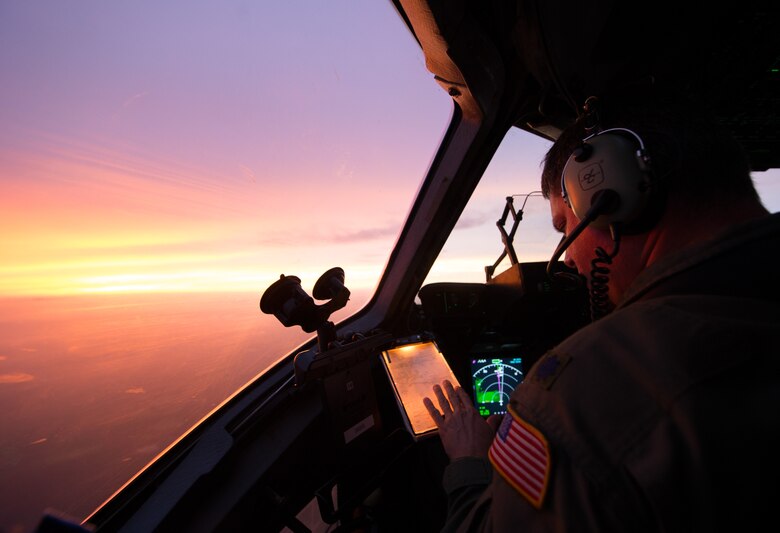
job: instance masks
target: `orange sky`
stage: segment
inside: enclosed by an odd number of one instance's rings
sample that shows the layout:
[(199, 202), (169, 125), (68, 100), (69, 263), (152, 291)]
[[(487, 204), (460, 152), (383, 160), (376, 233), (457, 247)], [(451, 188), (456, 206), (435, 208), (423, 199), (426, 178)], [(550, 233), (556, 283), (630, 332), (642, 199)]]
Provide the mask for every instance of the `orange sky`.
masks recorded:
[(314, 257), (325, 253), (340, 256), (339, 262), (348, 265), (351, 281), (365, 286), (375, 282), (411, 201), (416, 187), (383, 189), (380, 204), (373, 184), (350, 183), (349, 192), (336, 200), (346, 205), (329, 204), (327, 188), (313, 182), (305, 188), (291, 189), (284, 183), (266, 182), (238, 166), (226, 179), (181, 164), (147, 159), (93, 146), (75, 146), (64, 142), (56, 145), (37, 144), (35, 153), (2, 150), (3, 172), (6, 176), (0, 201), (0, 246), (3, 258), (0, 268), (0, 294), (64, 294), (107, 291), (210, 290), (255, 290), (268, 284), (287, 268), (296, 268), (295, 275), (317, 276), (332, 265)]

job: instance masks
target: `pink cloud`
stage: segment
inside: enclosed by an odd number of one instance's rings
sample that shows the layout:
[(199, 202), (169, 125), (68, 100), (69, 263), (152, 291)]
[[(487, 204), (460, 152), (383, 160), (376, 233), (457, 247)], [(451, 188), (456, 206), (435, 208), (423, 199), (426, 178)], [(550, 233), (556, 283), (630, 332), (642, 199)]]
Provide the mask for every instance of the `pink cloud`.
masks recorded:
[(9, 374), (0, 374), (0, 384), (10, 384), (28, 382), (33, 380), (34, 376), (30, 374), (24, 373), (11, 373)]

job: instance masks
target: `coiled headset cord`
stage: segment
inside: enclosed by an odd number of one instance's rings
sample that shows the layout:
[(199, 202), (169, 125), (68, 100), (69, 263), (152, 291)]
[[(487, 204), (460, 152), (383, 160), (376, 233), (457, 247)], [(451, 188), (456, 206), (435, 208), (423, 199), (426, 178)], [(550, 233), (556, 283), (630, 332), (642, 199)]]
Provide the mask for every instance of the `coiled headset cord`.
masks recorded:
[(590, 300), (591, 320), (595, 321), (609, 313), (614, 307), (608, 296), (609, 287), (608, 287), (610, 271), (609, 267), (619, 251), (620, 245), (620, 234), (615, 225), (611, 225), (610, 228), (614, 245), (613, 251), (610, 255), (601, 247), (597, 247), (594, 252), (596, 256), (591, 260), (590, 283)]
[[(613, 190), (604, 190), (594, 196), (592, 205), (578, 225), (574, 228), (570, 234), (564, 236), (555, 251), (547, 266), (547, 274), (551, 280), (572, 287), (577, 285), (582, 278), (576, 275), (560, 272), (554, 272), (555, 265), (565, 251), (584, 230), (591, 223), (602, 214), (614, 212), (619, 205), (619, 198)], [(612, 253), (608, 254), (603, 248), (599, 247), (595, 250), (596, 257), (591, 261), (590, 284), (590, 294), (591, 319), (594, 321), (610, 312), (612, 305), (608, 298), (609, 266), (619, 251), (620, 243), (620, 233), (618, 223), (609, 225), (614, 247)]]
[[(566, 250), (582, 232), (597, 218), (603, 214), (615, 211), (619, 205), (619, 198), (615, 192), (611, 190), (604, 190), (594, 195), (593, 202), (591, 206), (579, 223), (569, 234), (563, 236), (547, 265), (546, 271), (549, 278), (554, 281), (566, 282), (567, 281), (576, 283), (576, 276), (566, 273), (554, 272), (555, 265)], [(615, 236), (613, 232), (613, 241)]]

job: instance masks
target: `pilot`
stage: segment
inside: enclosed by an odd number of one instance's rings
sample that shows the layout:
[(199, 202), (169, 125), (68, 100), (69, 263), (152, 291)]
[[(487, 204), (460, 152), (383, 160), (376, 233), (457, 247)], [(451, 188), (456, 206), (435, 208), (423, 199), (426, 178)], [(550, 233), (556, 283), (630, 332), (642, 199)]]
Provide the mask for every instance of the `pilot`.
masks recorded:
[(751, 181), (749, 164), (739, 144), (693, 103), (655, 91), (590, 99), (579, 120), (561, 134), (545, 156), (541, 188), (550, 202), (553, 226), (565, 235), (553, 259), (562, 256), (589, 281), (594, 321), (551, 349), (535, 364), (512, 396), (508, 412), (501, 420), (482, 420), (466, 392), (446, 382), (423, 401), (438, 427), (443, 447), (450, 459), (442, 481), (449, 500), (445, 531), (744, 531), (775, 522), (780, 468), (780, 289), (776, 271), (780, 254), (780, 214), (770, 214), (762, 205)]

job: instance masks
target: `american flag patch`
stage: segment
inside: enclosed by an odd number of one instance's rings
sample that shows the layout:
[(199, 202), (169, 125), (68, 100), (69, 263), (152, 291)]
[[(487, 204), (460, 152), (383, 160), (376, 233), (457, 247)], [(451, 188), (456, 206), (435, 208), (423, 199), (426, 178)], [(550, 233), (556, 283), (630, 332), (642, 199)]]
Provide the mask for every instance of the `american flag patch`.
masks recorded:
[(489, 451), (489, 458), (494, 467), (504, 479), (524, 496), (539, 510), (544, 499), (548, 485), (550, 468), (550, 455), (547, 441), (543, 435), (535, 428), (520, 418), (510, 407), (501, 424)]

